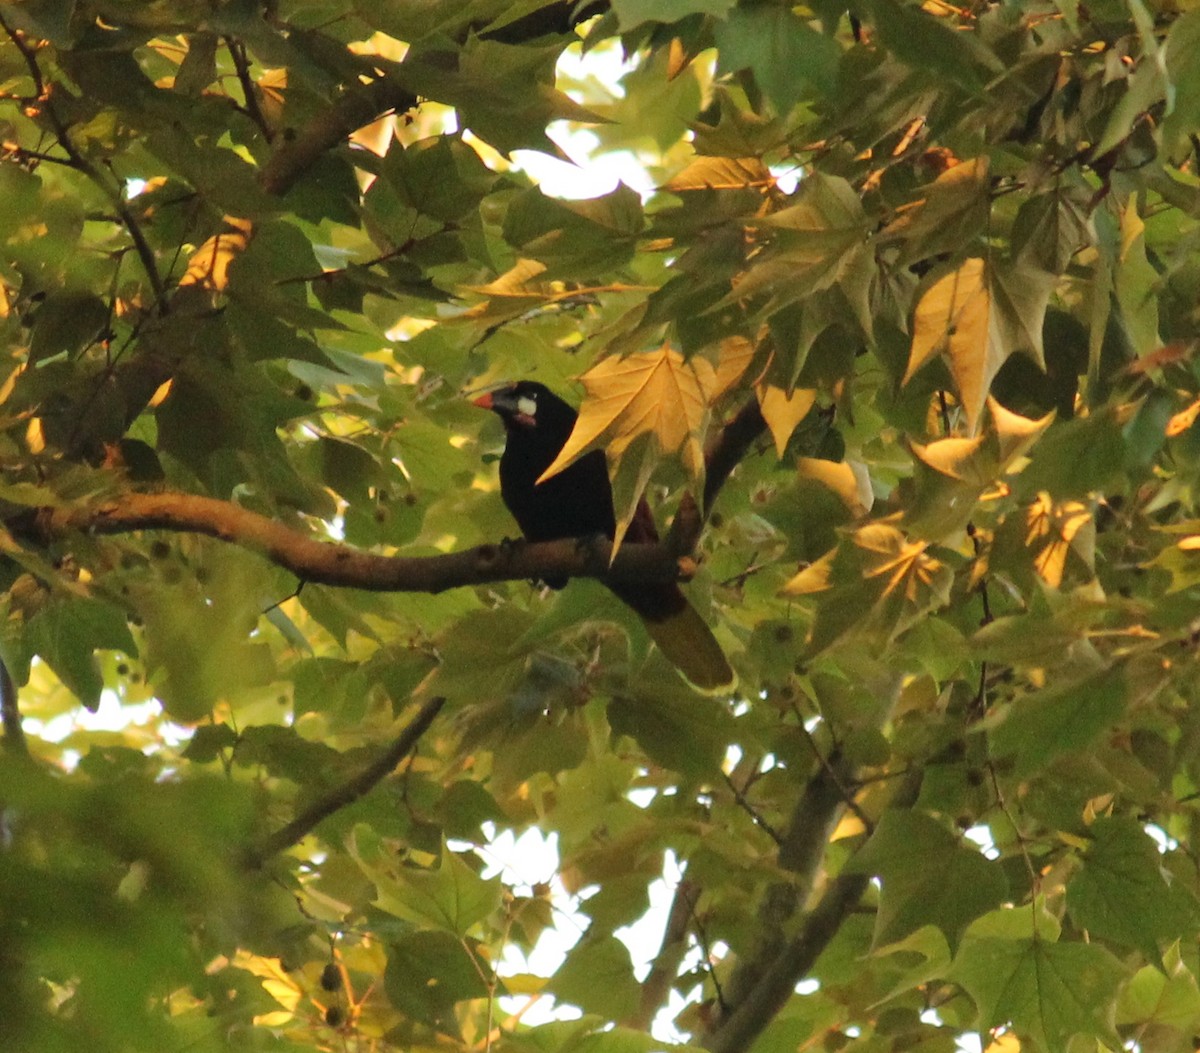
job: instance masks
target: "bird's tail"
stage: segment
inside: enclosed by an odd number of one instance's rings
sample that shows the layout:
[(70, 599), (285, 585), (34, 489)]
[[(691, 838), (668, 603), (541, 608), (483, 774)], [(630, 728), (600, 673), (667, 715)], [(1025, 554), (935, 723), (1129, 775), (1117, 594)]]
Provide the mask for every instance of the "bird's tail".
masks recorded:
[(681, 608), (660, 620), (643, 619), (649, 634), (668, 660), (677, 668), (692, 685), (704, 692), (715, 692), (733, 689), (736, 678), (720, 646), (707, 625), (693, 606), (686, 602)]

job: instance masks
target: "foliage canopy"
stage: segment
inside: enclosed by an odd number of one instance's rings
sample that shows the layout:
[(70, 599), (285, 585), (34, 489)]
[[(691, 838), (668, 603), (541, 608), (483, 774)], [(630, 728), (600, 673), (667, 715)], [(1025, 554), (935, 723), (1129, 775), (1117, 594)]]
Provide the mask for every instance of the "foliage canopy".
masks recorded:
[[(952, 1051), (965, 1035), (1005, 1048), (1191, 1050), (1200, 1027), (1200, 731), (1195, 654), (1200, 614), (1200, 11), (1167, 1), (815, 2), (406, 0), (34, 0), (0, 5), (0, 507), (4, 612), (0, 637), (0, 1010), (6, 1047), (28, 1051), (370, 1050), (629, 1051), (664, 1048), (648, 1031), (664, 1007), (691, 1048)], [(560, 545), (512, 546), (494, 472), (501, 431), (464, 393), (527, 376), (584, 402), (571, 454), (606, 448), (620, 516), (648, 494), (667, 540), (651, 546)], [(693, 692), (595, 577), (683, 574), (741, 678), (734, 699)], [(556, 121), (639, 158), (658, 188), (570, 201), (549, 196), (509, 162), (515, 149), (553, 151)], [(496, 875), (489, 842), (533, 825), (557, 841), (558, 874)], [(618, 933), (643, 915), (669, 856), (681, 867), (660, 943), (638, 971)], [(587, 928), (551, 976), (515, 969), (570, 896)], [(567, 52), (624, 56), (619, 91), (570, 72)], [(103, 702), (128, 707), (119, 731), (90, 730), (76, 715)], [(551, 998), (580, 1017), (529, 1024)], [(569, 571), (578, 578), (557, 594), (528, 580)]]

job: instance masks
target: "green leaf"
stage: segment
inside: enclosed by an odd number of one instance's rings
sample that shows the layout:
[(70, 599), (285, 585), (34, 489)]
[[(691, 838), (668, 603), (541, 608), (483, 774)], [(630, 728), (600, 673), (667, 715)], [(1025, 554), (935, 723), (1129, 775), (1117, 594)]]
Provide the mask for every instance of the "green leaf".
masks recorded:
[(606, 935), (598, 938), (585, 937), (568, 953), (566, 961), (555, 973), (551, 986), (557, 1000), (578, 1006), (586, 1012), (592, 1012), (608, 1019), (618, 1020), (628, 1016), (638, 1007), (641, 987), (635, 980), (628, 950), (616, 936)]
[(717, 47), (719, 72), (728, 73), (745, 68), (751, 69), (759, 85), (774, 105), (777, 113), (785, 116), (804, 96), (806, 87), (812, 86), (825, 95), (833, 91), (841, 49), (834, 39), (815, 30), (789, 7), (776, 5), (749, 6), (730, 11), (727, 19), (716, 24), (714, 34)]
[(139, 651), (130, 633), (125, 612), (98, 599), (78, 597), (58, 600), (48, 605), (28, 622), (30, 648), (42, 657), (87, 708), (94, 711), (98, 706), (104, 683), (94, 656), (95, 651), (103, 649), (118, 650), (135, 657)]
[(471, 945), (444, 932), (428, 931), (413, 933), (393, 943), (388, 950), (387, 966), (384, 972), (384, 988), (392, 1005), (410, 1018), (452, 1035), (460, 1035), (461, 1028), (454, 1014), (456, 1004), (465, 1000), (486, 997), (489, 993), (486, 979), (491, 969)]
[(1189, 1034), (1200, 1020), (1200, 992), (1195, 977), (1183, 962), (1177, 944), (1170, 949), (1162, 968), (1147, 965), (1138, 970), (1122, 990), (1116, 1016), (1117, 1026), (1154, 1024)]
[(993, 757), (1013, 756), (1018, 774), (1028, 775), (1044, 767), (1056, 758), (1090, 745), (1101, 732), (1110, 727), (1124, 714), (1129, 700), (1126, 679), (1120, 667), (1106, 670), (1081, 682), (1030, 694), (1009, 707), (1004, 722), (990, 735), (989, 744)]
[(35, 315), (29, 353), (29, 364), (64, 352), (73, 355), (99, 338), (109, 319), (110, 310), (107, 304), (97, 296), (84, 292), (61, 291), (53, 293), (41, 304)]
[(561, 201), (550, 198), (536, 188), (523, 192), (510, 205), (505, 217), (504, 237), (522, 256), (538, 260), (547, 267), (538, 280), (548, 280), (555, 277), (588, 277), (602, 270), (625, 264), (632, 258), (636, 238), (643, 228), (642, 200), (633, 190), (622, 185), (608, 195), (581, 202)]
[(999, 866), (985, 858), (975, 847), (968, 847), (932, 818), (919, 812), (886, 811), (869, 840), (848, 863), (845, 872), (868, 874), (881, 878), (882, 888), (873, 942), (876, 948), (898, 941), (929, 924), (941, 929), (953, 950), (968, 925), (1008, 896), (1008, 884)]
[(443, 846), (439, 867), (429, 870), (405, 870), (396, 880), (386, 880), (374, 875), (378, 889), (377, 906), (399, 917), (429, 925), (457, 937), (465, 936), (471, 928), (481, 922), (500, 906), (502, 886), (498, 879), (483, 880), (464, 860), (462, 856)]
[[(1046, 1053), (1063, 1049), (1076, 1034), (1094, 1037), (1114, 1049), (1122, 1044), (1113, 1026), (1113, 999), (1128, 970), (1103, 948), (1089, 944), (1057, 942), (1057, 931), (1040, 926), (1037, 934), (1019, 936), (1003, 915), (1030, 915), (1030, 907), (994, 912), (967, 931), (948, 977), (964, 987), (978, 1008), (976, 1027), (984, 1030), (1011, 1024), (1020, 1036), (1031, 1038)], [(1028, 923), (1019, 919), (1019, 927)]]
[(1160, 945), (1185, 937), (1200, 926), (1200, 907), (1193, 896), (1167, 879), (1156, 844), (1135, 820), (1118, 817), (1099, 817), (1090, 828), (1091, 839), (1081, 870), (1067, 884), (1067, 906), (1074, 924), (1096, 937), (1140, 950), (1152, 962), (1160, 964)]
[(973, 93), (982, 91), (984, 81), (981, 66), (996, 74), (1004, 69), (998, 59), (982, 45), (975, 35), (957, 33), (947, 25), (948, 19), (932, 15), (918, 5), (898, 0), (873, 0), (866, 9), (882, 44), (899, 59), (928, 77), (944, 79)]
[(725, 18), (736, 5), (736, 0), (614, 0), (612, 7), (617, 16), (621, 31), (626, 32), (648, 22), (672, 24), (696, 14), (708, 15), (718, 18)]

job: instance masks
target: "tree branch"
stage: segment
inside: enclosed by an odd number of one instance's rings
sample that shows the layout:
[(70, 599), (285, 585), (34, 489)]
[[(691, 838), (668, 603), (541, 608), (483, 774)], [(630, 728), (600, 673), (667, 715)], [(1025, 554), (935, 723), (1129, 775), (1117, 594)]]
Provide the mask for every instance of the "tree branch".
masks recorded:
[[(796, 984), (806, 976), (860, 899), (871, 875), (843, 873), (831, 880), (797, 932), (778, 949), (754, 963), (754, 980), (735, 998), (730, 999), (731, 1009), (704, 1038), (703, 1047), (715, 1053), (735, 1053), (750, 1048), (792, 996)], [(922, 771), (914, 770), (906, 777), (888, 807), (910, 809), (917, 799), (922, 781)], [(828, 837), (821, 837), (819, 841), (811, 840), (802, 855), (821, 857)], [(788, 836), (806, 826), (797, 807)], [(831, 782), (827, 768), (822, 768), (811, 782)]]
[(41, 509), (13, 518), (6, 525), (14, 537), (30, 538), (43, 543), (78, 532), (103, 535), (151, 529), (204, 534), (255, 551), (306, 582), (374, 591), (436, 593), (455, 587), (503, 581), (563, 577), (585, 577), (617, 581), (642, 580), (665, 581), (687, 579), (695, 569), (691, 558), (676, 556), (662, 544), (624, 544), (611, 564), (612, 545), (606, 538), (572, 539), (535, 544), (518, 542), (482, 546), (450, 554), (422, 557), (389, 556), (360, 551), (344, 544), (318, 540), (229, 501), (173, 492), (146, 494), (133, 492), (91, 505)]
[(752, 395), (736, 415), (719, 433), (716, 440), (706, 451), (706, 479), (702, 505), (703, 515), (707, 518), (719, 493), (732, 471), (746, 455), (753, 443), (766, 429), (766, 423), (761, 413), (757, 398)]
[(22, 725), (18, 701), (18, 693), (6, 663), (0, 660), (0, 725), (4, 729), (3, 746), (10, 754), (18, 756), (28, 756), (28, 747)]
[(702, 529), (722, 488), (734, 469), (745, 456), (755, 439), (765, 431), (766, 423), (761, 414), (756, 397), (752, 395), (741, 409), (716, 435), (707, 445), (705, 452), (705, 486), (702, 508), (698, 508), (689, 494), (685, 495), (664, 541), (668, 550), (682, 554), (693, 551)]
[(688, 934), (700, 893), (699, 884), (684, 877), (677, 886), (672, 901), (659, 951), (647, 976), (641, 985), (641, 996), (638, 1010), (624, 1021), (624, 1026), (638, 1030), (647, 1030), (659, 1009), (665, 1004), (672, 984), (675, 980), (688, 947)]
[(290, 822), (251, 848), (247, 856), (249, 865), (257, 867), (271, 857), (299, 842), (319, 824), (337, 811), (364, 796), (392, 771), (396, 766), (415, 746), (445, 704), (445, 697), (430, 698), (421, 708), (413, 719), (379, 757), (348, 782), (335, 788), (314, 802)]
[(269, 193), (282, 196), (325, 153), (347, 139), (354, 132), (391, 111), (402, 112), (415, 107), (418, 101), (417, 96), (387, 75), (376, 80), (350, 88), (328, 109), (319, 114), (302, 129), (281, 134), (276, 139), (276, 149), (263, 168), (260, 177), (261, 186)]
[(729, 1004), (736, 1009), (746, 1001), (776, 965), (776, 959), (784, 947), (789, 924), (811, 894), (829, 837), (845, 803), (842, 785), (853, 776), (852, 767), (836, 751), (810, 778), (795, 806), (779, 841), (778, 865), (795, 877), (791, 880), (778, 882), (767, 889), (759, 910), (761, 940), (752, 954), (737, 963), (728, 986)]
[(46, 115), (58, 144), (67, 156), (67, 164), (94, 184), (109, 200), (130, 237), (150, 284), (159, 310), (165, 310), (165, 287), (152, 250), (139, 224), (126, 203), (123, 191), (119, 186), (114, 186), (90, 160), (77, 148), (53, 103), (54, 86), (45, 81), (34, 50), (29, 44), (23, 31), (13, 28), (0, 16), (0, 28), (10, 39), (21, 55), (35, 88), (37, 104)]

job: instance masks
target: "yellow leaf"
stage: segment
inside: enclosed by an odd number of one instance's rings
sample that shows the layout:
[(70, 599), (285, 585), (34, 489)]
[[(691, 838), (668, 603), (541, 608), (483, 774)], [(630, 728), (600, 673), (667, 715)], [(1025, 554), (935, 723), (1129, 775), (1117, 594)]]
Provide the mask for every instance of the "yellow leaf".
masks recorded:
[(1026, 546), (1034, 551), (1034, 567), (1039, 576), (1051, 586), (1057, 588), (1063, 580), (1067, 558), (1073, 547), (1090, 567), (1094, 528), (1091, 510), (1081, 502), (1069, 500), (1056, 505), (1047, 493), (1042, 492), (1026, 511)]
[(794, 596), (811, 594), (827, 590), (830, 586), (830, 578), (836, 549), (828, 553), (796, 574), (781, 590), (781, 594)]
[(709, 156), (698, 156), (680, 172), (666, 183), (664, 189), (671, 191), (685, 191), (709, 189), (739, 189), (749, 187), (765, 187), (774, 185), (774, 178), (760, 159), (754, 157), (738, 159)]
[(970, 258), (956, 271), (940, 279), (925, 292), (917, 306), (914, 316), (912, 345), (904, 383), (938, 354), (945, 354), (971, 431), (975, 432), (990, 384), (1011, 349), (1005, 345), (993, 313), (992, 296), (985, 278), (985, 261), (980, 258)]
[(545, 264), (535, 260), (522, 258), (508, 271), (492, 282), (479, 286), (465, 286), (470, 291), (491, 296), (514, 296), (545, 295), (545, 285), (529, 286), (530, 282), (546, 270)]
[(984, 442), (983, 435), (972, 438), (948, 438), (924, 445), (913, 442), (910, 446), (918, 459), (939, 473), (963, 481), (981, 481), (973, 478), (976, 473), (965, 470), (971, 466), (972, 460)]
[(761, 413), (769, 428), (775, 443), (778, 456), (782, 457), (793, 432), (815, 403), (816, 389), (797, 389), (790, 395), (782, 388), (773, 385), (761, 384), (756, 389)]
[(983, 1053), (1020, 1053), (1021, 1043), (1018, 1037), (1011, 1031), (1006, 1030), (994, 1036)]
[(709, 416), (709, 405), (717, 384), (717, 373), (707, 360), (698, 358), (688, 361), (666, 344), (657, 351), (604, 359), (581, 377), (587, 393), (571, 436), (553, 462), (537, 481), (541, 482), (561, 471), (589, 449), (605, 449), (613, 477), (627, 451), (638, 464), (631, 486), (613, 487), (618, 522), (615, 543), (618, 547), (634, 514), (641, 493), (659, 457), (676, 454), (685, 468), (701, 484), (704, 472), (703, 437)]
[(26, 430), (26, 443), (31, 453), (39, 454), (44, 451), (46, 443), (41, 418), (34, 417), (29, 420)]
[[(603, 437), (610, 456), (617, 457), (640, 435), (653, 435), (662, 453), (683, 450), (688, 467), (702, 467), (702, 453), (698, 439), (707, 413), (707, 391), (700, 375), (679, 353), (665, 346), (658, 351), (605, 359), (582, 377), (587, 393), (573, 432), (559, 455), (537, 481), (541, 482), (559, 472)], [(708, 363), (700, 359), (695, 365), (706, 368), (709, 387), (715, 382), (715, 374)]]
[(928, 554), (929, 543), (922, 541), (909, 541), (899, 529), (887, 523), (872, 523), (861, 527), (855, 534), (855, 545), (879, 558), (875, 565), (864, 571), (864, 579), (886, 577), (885, 595), (902, 591), (907, 600), (914, 602), (918, 599), (920, 587), (929, 587), (942, 570), (943, 562)]
[(215, 291), (222, 291), (228, 286), (228, 267), (248, 246), (253, 230), (251, 221), (229, 216), (225, 216), (226, 229), (208, 239), (192, 254), (187, 268), (179, 283), (180, 286), (195, 285)]
[(716, 372), (715, 385), (710, 397), (714, 399), (728, 391), (742, 376), (749, 367), (754, 357), (756, 349), (752, 341), (742, 336), (733, 336), (723, 339), (720, 343)]
[(1036, 419), (1025, 418), (1007, 409), (989, 395), (987, 402), (989, 412), (1000, 444), (1000, 465), (1005, 468), (1015, 458), (1024, 454), (1050, 425), (1056, 417), (1056, 411), (1052, 410), (1042, 418)]
[(1166, 436), (1174, 437), (1190, 429), (1200, 415), (1200, 398), (1185, 409), (1173, 415), (1166, 426)]
[(855, 516), (865, 515), (869, 508), (867, 501), (874, 498), (870, 493), (865, 494), (862, 481), (851, 465), (845, 462), (834, 462), (822, 459), (802, 457), (798, 459), (798, 468), (800, 476), (815, 480), (834, 492)]

